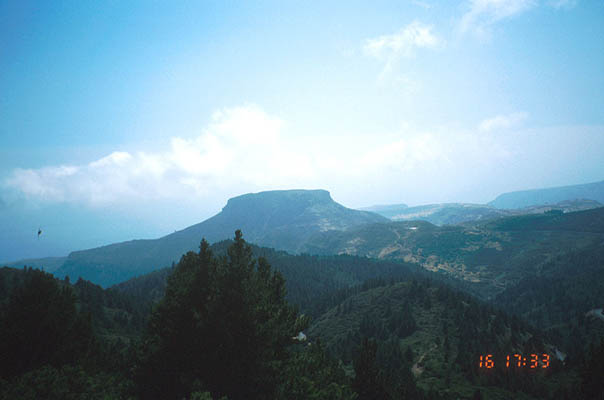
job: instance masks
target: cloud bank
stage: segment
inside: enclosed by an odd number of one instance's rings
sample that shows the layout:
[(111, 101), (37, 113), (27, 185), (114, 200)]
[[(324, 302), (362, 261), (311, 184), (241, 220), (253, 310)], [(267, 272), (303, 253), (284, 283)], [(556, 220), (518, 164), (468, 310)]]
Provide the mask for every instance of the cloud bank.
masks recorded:
[(529, 116), (522, 112), (501, 115), (486, 119), (470, 130), (446, 127), (423, 130), (406, 126), (399, 131), (387, 134), (349, 136), (345, 138), (295, 137), (289, 134), (286, 121), (267, 113), (255, 104), (223, 109), (214, 113), (209, 123), (197, 137), (172, 137), (167, 150), (160, 152), (137, 152), (115, 151), (104, 157), (86, 164), (49, 166), (36, 169), (15, 169), (3, 183), (4, 190), (36, 202), (81, 204), (92, 207), (113, 206), (136, 207), (142, 200), (146, 204), (174, 204), (223, 204), (228, 197), (248, 192), (275, 189), (309, 188), (324, 188), (341, 194), (340, 200), (351, 206), (388, 201), (382, 197), (385, 192), (396, 202), (452, 201), (460, 198), (465, 199), (485, 182), (490, 182), (492, 194), (482, 189), (486, 201), (501, 191), (500, 186), (512, 177), (526, 175), (525, 171), (538, 164), (543, 172), (534, 171), (534, 182), (564, 170), (555, 157), (540, 158), (543, 142), (556, 144), (549, 152), (563, 154), (573, 145), (575, 154), (582, 154), (580, 162), (593, 164), (599, 157), (589, 153), (601, 136), (601, 130), (572, 129), (577, 134), (570, 144), (567, 139), (568, 129), (553, 131), (528, 130), (520, 125)]
[(92, 205), (100, 205), (142, 199), (168, 199), (186, 196), (203, 196), (211, 191), (241, 184), (260, 186), (282, 185), (289, 180), (307, 176), (312, 169), (308, 160), (281, 141), (282, 121), (267, 114), (254, 104), (217, 111), (209, 124), (198, 137), (190, 138), (172, 137), (168, 151), (158, 153), (117, 151), (85, 165), (69, 165), (51, 166), (38, 169), (15, 169), (4, 185), (21, 193), (28, 198), (52, 202), (80, 202)]

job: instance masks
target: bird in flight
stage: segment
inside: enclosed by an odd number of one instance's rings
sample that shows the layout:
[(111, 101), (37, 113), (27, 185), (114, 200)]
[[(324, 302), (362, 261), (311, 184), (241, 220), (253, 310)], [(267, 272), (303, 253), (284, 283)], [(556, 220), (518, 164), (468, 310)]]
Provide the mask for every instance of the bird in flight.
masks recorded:
[(39, 240), (39, 238), (42, 233), (41, 227), (40, 229), (39, 227), (37, 235), (37, 236)]

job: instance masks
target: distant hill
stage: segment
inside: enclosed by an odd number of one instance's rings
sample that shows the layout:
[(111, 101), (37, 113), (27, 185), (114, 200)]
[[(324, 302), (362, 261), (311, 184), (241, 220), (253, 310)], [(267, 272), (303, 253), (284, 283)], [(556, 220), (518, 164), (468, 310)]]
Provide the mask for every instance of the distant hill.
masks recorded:
[(395, 221), (424, 220), (436, 225), (452, 225), (470, 221), (480, 221), (508, 215), (506, 212), (486, 205), (462, 203), (444, 203), (440, 204), (434, 204), (411, 207), (401, 210), (396, 214), (389, 217)]
[[(302, 313), (318, 316), (333, 299), (328, 295), (338, 290), (361, 284), (369, 279), (417, 279), (425, 277), (429, 274), (416, 265), (406, 263), (394, 260), (380, 260), (344, 255), (319, 256), (306, 254), (293, 255), (285, 252), (250, 244), (254, 257), (263, 257), (270, 263), (273, 268), (281, 273), (286, 280), (287, 296), (288, 301), (299, 306)], [(163, 296), (168, 276), (172, 273), (172, 268), (168, 267), (145, 274), (115, 285), (111, 288), (124, 292), (133, 297), (144, 299), (149, 303), (157, 302)], [(212, 252), (218, 256), (226, 255), (228, 247), (232, 244), (232, 240), (225, 240), (211, 245)]]
[(604, 233), (604, 207), (586, 210), (576, 212), (566, 213), (556, 210), (551, 210), (541, 214), (532, 214), (510, 217), (497, 220), (484, 224), (483, 227), (488, 229), (500, 231), (569, 231), (580, 232)]
[(400, 221), (423, 220), (439, 226), (448, 225), (480, 223), (485, 221), (508, 216), (543, 213), (553, 209), (568, 212), (585, 210), (604, 206), (595, 200), (575, 199), (577, 200), (567, 200), (553, 204), (541, 205), (536, 205), (518, 209), (500, 209), (489, 205), (465, 203), (442, 203), (400, 208), (396, 205), (390, 206), (375, 206), (375, 212), (388, 218), (394, 221)]
[(575, 199), (573, 200), (566, 200), (555, 203), (529, 206), (519, 209), (511, 209), (505, 210), (511, 215), (539, 214), (554, 210), (558, 210), (565, 213), (569, 212), (582, 211), (602, 207), (604, 206), (604, 204), (594, 200), (586, 199)]
[(536, 205), (551, 204), (567, 200), (582, 199), (594, 200), (604, 204), (604, 181), (595, 182), (595, 183), (539, 189), (511, 192), (502, 194), (488, 204), (494, 207), (504, 209), (514, 209)]
[(244, 233), (246, 241), (260, 245), (288, 251), (294, 253), (300, 251), (306, 240), (316, 233), (331, 231), (343, 231), (352, 227), (369, 223), (388, 222), (386, 218), (374, 213), (349, 209), (335, 202), (326, 190), (286, 190), (247, 194), (230, 199), (220, 213), (200, 223), (161, 238), (152, 240), (136, 240), (118, 243), (87, 250), (72, 252), (61, 266), (54, 272), (57, 277), (69, 276), (73, 279), (80, 277), (104, 286), (108, 286), (148, 272), (168, 266), (179, 259), (181, 255), (188, 251), (197, 249), (202, 238), (206, 238), (210, 242), (216, 242), (233, 237), (235, 229), (241, 229)]
[(62, 266), (67, 257), (45, 257), (47, 258), (33, 259), (27, 259), (6, 263), (0, 264), (0, 265), (13, 268), (22, 268), (25, 266), (43, 270), (46, 272), (52, 273)]
[(490, 298), (519, 281), (538, 266), (565, 251), (582, 248), (604, 240), (604, 207), (595, 209), (570, 213), (552, 211), (542, 214), (505, 217), (480, 225), (467, 227), (450, 225), (439, 227), (424, 221), (412, 221), (371, 224), (352, 228), (346, 231), (315, 234), (307, 243), (305, 251), (316, 254), (346, 254), (384, 259), (396, 259), (419, 264), (428, 270), (441, 272), (473, 284), (474, 291), (483, 298)]
[(403, 210), (407, 209), (409, 207), (405, 204), (401, 204), (385, 205), (376, 205), (367, 207), (359, 208), (359, 210), (374, 212), (388, 218), (392, 218), (392, 216), (399, 214)]

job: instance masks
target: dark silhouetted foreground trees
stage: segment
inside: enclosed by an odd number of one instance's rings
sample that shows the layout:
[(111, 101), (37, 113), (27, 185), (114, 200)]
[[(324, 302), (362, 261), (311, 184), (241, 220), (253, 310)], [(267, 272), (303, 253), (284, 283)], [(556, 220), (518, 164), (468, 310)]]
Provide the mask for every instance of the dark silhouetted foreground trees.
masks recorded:
[[(199, 253), (190, 252), (184, 255), (169, 278), (164, 298), (154, 310), (140, 352), (140, 361), (136, 369), (136, 385), (141, 398), (173, 399), (186, 397), (196, 392), (208, 391), (215, 397), (227, 396), (231, 399), (275, 399), (281, 394), (291, 399), (284, 387), (296, 388), (301, 398), (310, 398), (305, 391), (322, 391), (313, 381), (325, 379), (317, 370), (311, 372), (318, 375), (300, 383), (298, 376), (311, 373), (295, 367), (316, 364), (318, 355), (313, 353), (293, 355), (289, 349), (294, 344), (292, 338), (309, 323), (306, 318), (297, 316), (297, 311), (285, 301), (285, 281), (263, 258), (253, 259), (251, 250), (242, 237), (241, 231), (237, 231), (234, 240), (225, 257), (216, 258), (204, 239), (201, 244)], [(342, 398), (344, 389), (340, 388), (340, 395), (330, 398)], [(338, 382), (325, 381), (326, 385)]]
[(77, 312), (75, 304), (76, 300), (72, 288), (67, 285), (60, 285), (54, 277), (41, 271), (28, 269), (25, 273), (24, 283), (13, 290), (5, 309), (0, 316), (0, 377), (9, 378), (46, 365), (58, 367), (81, 360), (93, 349), (94, 339), (89, 316)]

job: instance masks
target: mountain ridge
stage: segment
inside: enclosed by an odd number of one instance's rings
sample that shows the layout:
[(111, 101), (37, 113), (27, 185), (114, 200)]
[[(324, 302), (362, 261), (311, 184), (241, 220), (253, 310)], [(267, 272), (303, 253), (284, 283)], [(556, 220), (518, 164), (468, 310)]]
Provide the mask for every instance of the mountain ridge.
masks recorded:
[(504, 209), (513, 209), (531, 206), (541, 204), (548, 204), (555, 203), (567, 200), (582, 199), (594, 200), (604, 204), (604, 180), (602, 181), (575, 185), (561, 186), (548, 188), (517, 191), (509, 192), (501, 194), (487, 204)]
[(110, 285), (147, 272), (167, 266), (179, 259), (182, 254), (197, 248), (203, 237), (211, 243), (230, 238), (235, 230), (240, 229), (244, 232), (248, 241), (263, 246), (297, 253), (302, 245), (313, 233), (334, 230), (345, 230), (351, 227), (367, 223), (388, 222), (387, 218), (370, 212), (349, 209), (334, 201), (327, 190), (281, 190), (246, 194), (229, 199), (221, 212), (206, 220), (160, 238), (156, 239), (133, 240), (70, 253), (62, 266), (55, 271), (55, 275), (62, 277), (68, 275), (72, 278), (82, 277), (104, 286)]
[(580, 211), (600, 207), (604, 205), (595, 200), (579, 199), (565, 200), (556, 203), (533, 205), (517, 209), (503, 209), (487, 204), (463, 203), (439, 203), (400, 208), (398, 205), (376, 207), (375, 212), (394, 221), (424, 220), (438, 226), (476, 223), (480, 223), (490, 220), (504, 217), (529, 214), (538, 214), (553, 210), (567, 212)]
[(305, 250), (312, 254), (344, 254), (417, 263), (429, 271), (441, 272), (474, 284), (476, 293), (487, 299), (522, 279), (527, 273), (567, 249), (582, 248), (604, 240), (604, 207), (568, 213), (555, 212), (507, 217), (469, 227), (450, 225), (439, 227), (425, 221), (394, 221), (384, 224), (378, 223), (355, 227), (343, 232), (319, 233), (307, 242)]

